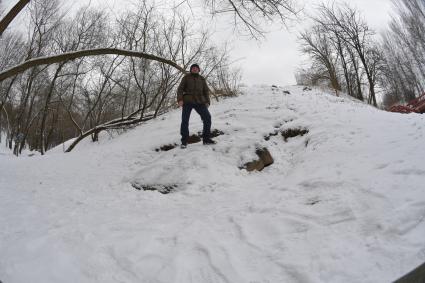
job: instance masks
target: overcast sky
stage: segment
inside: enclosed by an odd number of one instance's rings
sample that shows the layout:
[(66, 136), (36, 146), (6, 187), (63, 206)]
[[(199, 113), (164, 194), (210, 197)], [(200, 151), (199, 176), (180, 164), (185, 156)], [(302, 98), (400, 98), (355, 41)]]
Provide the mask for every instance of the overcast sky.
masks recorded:
[[(297, 34), (310, 23), (303, 21), (287, 30), (279, 30), (273, 31), (268, 34), (263, 42), (259, 43), (252, 41), (240, 40), (236, 40), (234, 44), (234, 56), (244, 58), (241, 64), (244, 75), (244, 81), (249, 82), (284, 85), (295, 84), (294, 72), (299, 68), (306, 59), (299, 51), (299, 45), (297, 39)], [(378, 33), (386, 28), (389, 20), (392, 7), (391, 0), (351, 0), (349, 3), (359, 8), (362, 12), (364, 17), (373, 29)], [(305, 0), (305, 13), (314, 13), (314, 6), (324, 1), (314, 0)]]
[[(301, 56), (297, 39), (297, 35), (299, 31), (308, 26), (308, 22), (302, 17), (300, 21), (290, 23), (288, 30), (277, 25), (269, 27), (271, 31), (266, 36), (261, 42), (234, 34), (225, 19), (215, 18), (215, 24), (217, 30), (214, 36), (214, 40), (218, 42), (226, 40), (232, 42), (232, 59), (238, 59), (237, 64), (241, 67), (243, 75), (243, 81), (249, 84), (270, 84), (287, 85), (295, 83), (294, 72), (305, 62), (306, 58)], [(385, 29), (389, 21), (392, 8), (391, 0), (352, 0), (348, 3), (357, 7), (362, 13), (366, 20), (377, 33)], [(131, 5), (128, 4), (138, 0), (75, 0), (73, 1), (64, 1), (65, 5), (73, 6), (75, 8), (90, 2), (94, 6), (102, 6), (112, 13), (125, 9)], [(304, 0), (302, 1), (295, 1), (299, 4), (303, 2), (304, 9), (304, 13), (313, 14), (315, 6), (323, 0)], [(13, 0), (3, 0), (3, 7), (7, 9), (11, 7), (15, 1)], [(190, 14), (195, 18), (203, 16), (195, 12)], [(197, 0), (191, 0), (192, 6), (196, 10), (196, 6)], [(161, 0), (155, 0), (155, 3), (160, 3)], [(341, 2), (337, 0), (334, 2)]]

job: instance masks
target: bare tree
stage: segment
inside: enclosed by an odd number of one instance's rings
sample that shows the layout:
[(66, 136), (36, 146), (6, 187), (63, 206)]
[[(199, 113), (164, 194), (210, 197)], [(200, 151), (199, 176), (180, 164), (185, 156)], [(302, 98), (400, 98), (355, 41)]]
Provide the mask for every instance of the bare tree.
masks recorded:
[[(374, 32), (370, 30), (367, 24), (361, 17), (359, 11), (351, 7), (347, 4), (337, 5), (334, 4), (330, 5), (321, 4), (317, 11), (317, 15), (311, 18), (315, 24), (313, 28), (301, 34), (301, 38), (303, 45), (303, 51), (311, 56), (318, 70), (326, 70), (331, 87), (336, 90), (344, 89), (349, 95), (356, 97), (363, 101), (363, 73), (366, 80), (369, 92), (368, 103), (372, 104), (377, 108), (376, 91), (379, 71), (382, 70), (383, 57), (373, 37)], [(343, 89), (341, 82), (346, 83)]]
[(319, 68), (323, 66), (325, 70), (324, 75), (322, 79), (327, 79), (330, 83), (332, 88), (337, 92), (341, 90), (341, 89), (337, 73), (337, 69), (336, 66), (338, 58), (338, 53), (334, 52), (328, 35), (323, 32), (320, 26), (314, 26), (311, 30), (301, 33), (299, 38), (300, 38), (302, 45), (302, 52), (308, 54), (314, 62)]
[(385, 63), (385, 76), (382, 78), (385, 91), (384, 101), (387, 107), (396, 102), (406, 102), (424, 93), (425, 89), (425, 5), (424, 1), (418, 0), (394, 0), (393, 2), (397, 13), (393, 18), (389, 26), (388, 31), (384, 34), (382, 46), (384, 51)]

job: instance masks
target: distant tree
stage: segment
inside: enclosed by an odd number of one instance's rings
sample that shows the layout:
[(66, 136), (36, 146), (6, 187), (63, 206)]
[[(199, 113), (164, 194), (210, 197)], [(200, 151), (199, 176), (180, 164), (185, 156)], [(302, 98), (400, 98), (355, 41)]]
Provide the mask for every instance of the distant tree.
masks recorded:
[(382, 47), (384, 51), (385, 63), (385, 76), (382, 78), (385, 91), (385, 103), (387, 107), (396, 102), (406, 102), (424, 93), (425, 89), (425, 2), (421, 0), (394, 0), (394, 6), (397, 14), (393, 18), (390, 23), (389, 28), (383, 37)]
[[(373, 37), (374, 33), (369, 28), (367, 24), (360, 16), (360, 12), (346, 4), (335, 4), (329, 5), (321, 4), (318, 9), (316, 16), (312, 17), (314, 26), (300, 35), (302, 51), (310, 56), (313, 61), (313, 65), (321, 66), (326, 71), (331, 87), (337, 91), (344, 89), (348, 94), (357, 98), (363, 100), (362, 82), (364, 74), (369, 91), (368, 102), (377, 107), (376, 92), (376, 87), (379, 73), (382, 69), (383, 57), (381, 52)], [(344, 87), (341, 86), (344, 81)]]
[[(338, 54), (334, 50), (331, 45), (330, 39), (327, 34), (323, 33), (321, 26), (314, 26), (308, 31), (301, 33), (299, 38), (301, 39), (302, 52), (308, 54), (313, 61), (313, 65), (316, 65), (317, 74), (324, 74), (316, 78), (316, 80), (320, 79), (324, 79), (330, 82), (330, 86), (337, 92), (341, 90), (341, 89), (337, 73), (337, 68), (336, 66), (338, 58)], [(319, 70), (323, 67), (323, 71)]]

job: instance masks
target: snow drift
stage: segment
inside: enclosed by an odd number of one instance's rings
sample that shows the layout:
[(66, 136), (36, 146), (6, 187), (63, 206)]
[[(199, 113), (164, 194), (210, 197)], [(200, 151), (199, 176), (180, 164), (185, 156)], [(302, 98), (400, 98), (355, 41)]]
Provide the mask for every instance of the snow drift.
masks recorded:
[[(425, 261), (425, 228), (424, 157), (425, 117), (417, 114), (405, 115), (381, 111), (346, 97), (336, 97), (318, 90), (304, 91), (299, 87), (277, 88), (264, 86), (247, 88), (244, 95), (212, 105), (213, 127), (224, 132), (217, 140), (217, 145), (192, 144), (186, 149), (175, 148), (168, 151), (154, 151), (162, 145), (179, 143), (180, 112), (176, 110), (112, 139), (102, 139), (98, 144), (84, 143), (68, 155), (57, 149), (44, 156), (17, 158), (7, 155), (0, 155), (0, 279), (4, 282), (298, 282), (391, 282)], [(260, 172), (248, 172), (240, 167), (257, 157), (255, 153), (258, 148), (268, 148), (275, 162)], [(150, 186), (173, 186), (170, 194), (134, 189), (134, 183)], [(285, 139), (281, 133), (291, 129), (307, 129), (304, 134)], [(194, 111), (191, 121), (191, 133), (202, 129), (200, 119)]]

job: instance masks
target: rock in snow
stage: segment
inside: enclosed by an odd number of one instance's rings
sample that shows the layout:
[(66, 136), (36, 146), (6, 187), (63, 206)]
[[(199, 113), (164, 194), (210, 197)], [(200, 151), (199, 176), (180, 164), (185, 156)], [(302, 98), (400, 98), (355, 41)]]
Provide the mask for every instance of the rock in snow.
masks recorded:
[[(346, 97), (335, 97), (319, 90), (303, 91), (303, 87), (287, 87), (288, 95), (265, 87), (250, 87), (241, 96), (224, 100), (211, 106), (214, 127), (223, 131), (216, 145), (190, 144), (187, 149), (176, 148), (168, 151), (154, 151), (162, 145), (179, 143), (180, 111), (176, 110), (114, 138), (101, 135), (99, 143), (82, 142), (72, 153), (64, 154), (59, 147), (42, 156), (16, 158), (0, 154), (0, 279), (4, 282), (185, 282), (392, 282), (425, 261), (425, 170), (424, 162), (425, 116), (416, 114), (405, 115), (381, 111)], [(260, 172), (248, 172), (239, 168), (256, 157), (257, 148), (268, 148), (275, 162)], [(167, 195), (156, 191), (135, 190), (131, 185), (136, 183), (146, 187), (172, 185), (174, 189)], [(308, 134), (284, 140), (279, 134), (289, 129), (308, 129)], [(201, 119), (194, 112), (191, 122), (192, 134), (202, 129)]]

